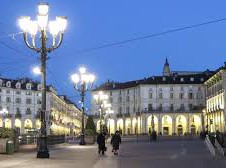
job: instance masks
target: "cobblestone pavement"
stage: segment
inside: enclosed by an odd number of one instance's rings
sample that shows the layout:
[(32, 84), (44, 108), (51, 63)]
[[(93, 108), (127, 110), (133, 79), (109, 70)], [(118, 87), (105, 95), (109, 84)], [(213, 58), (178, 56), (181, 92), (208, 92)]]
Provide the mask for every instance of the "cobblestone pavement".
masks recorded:
[(20, 153), (10, 156), (4, 155), (0, 155), (0, 168), (161, 168), (165, 167), (170, 168), (177, 168), (181, 167), (186, 168), (216, 168), (214, 167), (221, 168), (226, 167), (226, 157), (221, 157), (213, 158), (207, 150), (204, 145), (202, 141), (197, 140), (185, 141), (166, 141), (154, 143), (142, 142), (137, 143), (136, 140), (128, 142), (122, 142), (119, 156), (114, 156), (111, 152), (111, 148), (108, 143), (108, 150), (106, 155), (102, 156), (97, 154), (97, 145), (88, 146), (70, 145), (60, 146), (50, 150), (51, 158), (49, 159), (35, 159), (36, 153), (34, 152), (24, 153)]

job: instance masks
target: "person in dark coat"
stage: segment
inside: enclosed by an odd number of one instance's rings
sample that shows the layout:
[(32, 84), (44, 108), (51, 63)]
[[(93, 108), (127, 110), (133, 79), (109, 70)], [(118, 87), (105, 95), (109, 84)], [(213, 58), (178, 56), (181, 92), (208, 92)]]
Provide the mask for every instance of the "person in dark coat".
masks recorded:
[(119, 145), (121, 143), (121, 139), (119, 131), (116, 131), (114, 135), (113, 135), (111, 140), (112, 148), (113, 146), (112, 152), (114, 152), (114, 155), (118, 155)]
[(103, 132), (102, 132), (98, 135), (97, 139), (98, 147), (98, 151), (99, 155), (101, 152), (103, 156), (105, 151), (106, 151), (105, 140), (105, 136)]

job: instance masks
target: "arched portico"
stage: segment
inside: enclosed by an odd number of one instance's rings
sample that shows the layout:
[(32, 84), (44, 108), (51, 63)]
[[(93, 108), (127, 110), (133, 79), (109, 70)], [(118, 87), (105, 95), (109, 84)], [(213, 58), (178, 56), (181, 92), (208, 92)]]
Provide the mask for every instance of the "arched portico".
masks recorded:
[(164, 115), (162, 118), (162, 132), (163, 130), (162, 135), (172, 135), (172, 118), (168, 115)]

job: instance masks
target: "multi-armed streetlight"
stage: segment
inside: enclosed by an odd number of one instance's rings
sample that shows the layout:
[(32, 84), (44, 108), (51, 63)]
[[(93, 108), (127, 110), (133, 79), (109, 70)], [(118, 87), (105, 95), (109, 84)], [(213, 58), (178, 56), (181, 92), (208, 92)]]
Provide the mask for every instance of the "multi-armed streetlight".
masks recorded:
[[(19, 18), (19, 25), (23, 32), (24, 41), (28, 48), (32, 49), (33, 50), (38, 53), (41, 53), (40, 59), (41, 61), (41, 65), (42, 87), (42, 97), (41, 120), (41, 134), (39, 138), (39, 140), (37, 158), (49, 158), (49, 153), (47, 145), (46, 120), (45, 122), (46, 110), (46, 67), (47, 53), (49, 53), (56, 49), (61, 45), (63, 38), (63, 34), (66, 28), (67, 24), (67, 18), (65, 17), (56, 17), (56, 19), (52, 21), (48, 21), (48, 15), (49, 7), (48, 3), (40, 3), (38, 6), (38, 11), (37, 20), (33, 20), (28, 16), (23, 16)], [(50, 44), (50, 47), (47, 47), (49, 38), (51, 35), (52, 39), (52, 44)], [(37, 41), (39, 41), (39, 45), (37, 45)], [(28, 35), (30, 35), (30, 39), (29, 37)], [(40, 34), (39, 36), (37, 35)]]
[(85, 145), (84, 130), (84, 121), (85, 111), (84, 102), (85, 92), (92, 88), (94, 80), (95, 80), (95, 76), (93, 74), (89, 74), (86, 72), (86, 68), (82, 67), (81, 67), (78, 74), (75, 74), (71, 75), (71, 80), (73, 81), (74, 87), (76, 90), (80, 92), (81, 97), (82, 115), (82, 132), (80, 141), (80, 145)]
[(102, 121), (103, 123), (104, 113), (104, 109), (110, 108), (111, 106), (112, 105), (108, 104), (107, 105), (108, 95), (105, 94), (101, 91), (99, 91), (98, 94), (94, 95), (94, 99), (95, 99), (97, 105), (99, 105), (99, 110), (98, 108), (100, 115), (100, 132), (104, 131), (103, 130), (103, 125)]

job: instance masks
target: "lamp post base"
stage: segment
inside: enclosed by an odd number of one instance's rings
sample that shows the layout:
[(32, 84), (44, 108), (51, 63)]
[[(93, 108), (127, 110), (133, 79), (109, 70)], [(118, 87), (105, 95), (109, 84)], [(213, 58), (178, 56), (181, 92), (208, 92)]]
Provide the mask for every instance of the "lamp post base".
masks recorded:
[(81, 135), (81, 139), (80, 140), (79, 145), (86, 145), (84, 137), (84, 135)]
[(39, 136), (38, 147), (37, 158), (49, 158), (50, 156), (49, 155), (49, 151), (47, 145), (47, 137), (45, 136), (41, 136), (40, 138)]

